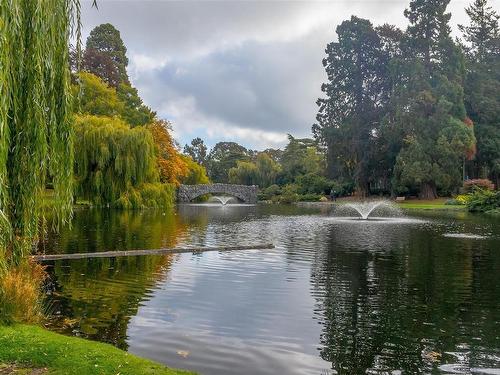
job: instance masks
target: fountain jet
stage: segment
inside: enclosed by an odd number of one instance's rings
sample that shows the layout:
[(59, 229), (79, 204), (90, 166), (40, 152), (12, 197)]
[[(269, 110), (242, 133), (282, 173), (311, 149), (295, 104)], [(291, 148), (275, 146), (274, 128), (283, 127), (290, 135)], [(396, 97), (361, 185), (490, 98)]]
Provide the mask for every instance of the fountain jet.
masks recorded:
[(371, 213), (375, 210), (380, 207), (386, 207), (390, 209), (399, 213), (399, 209), (392, 204), (391, 202), (383, 200), (379, 200), (377, 201), (368, 201), (356, 203), (348, 203), (344, 205), (344, 206), (354, 210), (359, 214), (360, 218), (367, 221)]
[(213, 196), (212, 198), (215, 200), (219, 201), (222, 205), (226, 205), (227, 203), (233, 199), (233, 197), (227, 196)]

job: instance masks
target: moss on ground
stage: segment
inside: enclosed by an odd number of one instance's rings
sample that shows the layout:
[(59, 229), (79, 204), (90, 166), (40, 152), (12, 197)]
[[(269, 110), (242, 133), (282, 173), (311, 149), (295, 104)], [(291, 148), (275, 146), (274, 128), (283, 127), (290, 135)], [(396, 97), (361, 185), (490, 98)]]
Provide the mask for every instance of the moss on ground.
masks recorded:
[[(135, 375), (145, 374), (172, 375), (185, 375), (194, 373), (169, 368), (149, 360), (138, 357), (118, 349), (110, 345), (62, 335), (49, 331), (37, 326), (27, 325), (14, 325), (12, 326), (0, 326), (0, 362), (5, 368), (10, 367), (20, 370), (33, 371), (40, 370), (42, 374), (75, 375), (106, 374)], [(33, 372), (24, 372), (28, 374)]]

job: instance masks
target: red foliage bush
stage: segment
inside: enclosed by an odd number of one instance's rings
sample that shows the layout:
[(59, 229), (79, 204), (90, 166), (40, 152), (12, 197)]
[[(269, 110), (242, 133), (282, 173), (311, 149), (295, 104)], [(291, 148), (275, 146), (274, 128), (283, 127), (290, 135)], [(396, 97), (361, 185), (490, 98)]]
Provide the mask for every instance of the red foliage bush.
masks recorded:
[(478, 188), (488, 190), (494, 190), (495, 186), (491, 180), (487, 179), (472, 179), (464, 181), (463, 185), (463, 189), (465, 193), (468, 193), (472, 191), (476, 188)]

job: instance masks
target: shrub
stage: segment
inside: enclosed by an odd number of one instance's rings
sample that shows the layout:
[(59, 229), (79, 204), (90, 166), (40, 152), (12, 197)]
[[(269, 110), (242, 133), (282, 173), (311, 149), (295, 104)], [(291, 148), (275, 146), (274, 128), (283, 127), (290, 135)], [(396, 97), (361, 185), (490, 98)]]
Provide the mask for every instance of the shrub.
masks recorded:
[(469, 193), (475, 190), (476, 189), (490, 190), (494, 190), (495, 186), (491, 180), (487, 179), (472, 179), (464, 181), (462, 189), (464, 193)]
[(44, 315), (43, 298), (41, 291), (42, 284), (46, 277), (46, 274), (43, 267), (36, 263), (24, 263), (21, 265), (9, 268), (0, 275), (0, 324), (9, 324), (21, 322), (28, 323), (37, 323), (41, 321)]
[(145, 183), (136, 188), (131, 187), (114, 202), (113, 208), (126, 209), (162, 208), (170, 208), (174, 206), (175, 198), (175, 187), (173, 184), (151, 183)]
[(261, 200), (272, 200), (272, 198), (281, 194), (281, 189), (278, 185), (274, 184), (262, 190), (259, 192), (258, 199)]
[(480, 189), (476, 189), (474, 192), (470, 193), (467, 202), (467, 207), (469, 211), (474, 212), (485, 212), (494, 210), (498, 210), (500, 207), (500, 191), (496, 191)]
[(283, 203), (288, 204), (296, 202), (299, 200), (299, 195), (297, 192), (297, 186), (293, 184), (287, 184), (289, 185), (285, 185), (282, 189), (281, 195), (279, 197), (279, 203)]
[(466, 205), (468, 200), (469, 200), (469, 195), (463, 194), (461, 195), (457, 195), (455, 198), (449, 199), (445, 201), (445, 205)]
[(454, 198), (458, 203), (458, 204), (462, 205), (466, 205), (469, 199), (469, 195), (465, 194), (460, 194), (462, 195), (458, 195)]
[(310, 202), (318, 202), (323, 196), (319, 194), (314, 194), (308, 193), (310, 194), (303, 194), (299, 196), (299, 200), (301, 201)]
[(304, 195), (313, 194), (318, 195), (329, 194), (332, 183), (322, 176), (315, 174), (309, 173), (311, 174), (302, 175), (296, 178), (296, 182), (298, 186), (298, 193)]

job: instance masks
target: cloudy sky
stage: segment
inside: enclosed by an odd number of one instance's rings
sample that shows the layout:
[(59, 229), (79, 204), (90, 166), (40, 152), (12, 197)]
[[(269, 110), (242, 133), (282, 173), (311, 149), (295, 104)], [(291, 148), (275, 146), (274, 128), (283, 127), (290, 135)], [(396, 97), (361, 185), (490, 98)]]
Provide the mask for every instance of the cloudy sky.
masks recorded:
[[(325, 79), (322, 61), (326, 44), (335, 39), (335, 27), (353, 14), (371, 20), (375, 25), (390, 23), (404, 28), (407, 23), (402, 13), (410, 0), (258, 1), (143, 1), (98, 1), (99, 9), (92, 8), (90, 0), (82, 4), (84, 33), (84, 39), (93, 27), (108, 22), (118, 28), (128, 50), (130, 76), (144, 101), (162, 117), (173, 121), (175, 137), (183, 145), (199, 135), (211, 147), (218, 141), (231, 140), (251, 148), (283, 147), (288, 132), (296, 136), (308, 136), (317, 111), (316, 100), (321, 94), (320, 86)], [(452, 14), (452, 26), (466, 22), (464, 8), (470, 0), (451, 0), (449, 10)], [(490, 0), (491, 4), (498, 9), (500, 0)]]

